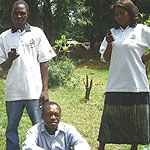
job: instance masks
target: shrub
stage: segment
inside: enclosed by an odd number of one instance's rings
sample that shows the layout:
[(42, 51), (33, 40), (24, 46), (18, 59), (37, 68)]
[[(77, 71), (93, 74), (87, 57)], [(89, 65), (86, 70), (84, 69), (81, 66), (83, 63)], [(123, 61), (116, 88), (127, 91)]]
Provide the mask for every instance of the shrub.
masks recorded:
[(61, 57), (59, 61), (55, 62), (54, 60), (50, 60), (48, 64), (48, 74), (49, 78), (48, 83), (49, 88), (61, 86), (65, 85), (68, 82), (66, 81), (70, 81), (72, 76), (75, 69), (74, 64), (72, 60), (66, 57)]
[(71, 77), (71, 81), (70, 79), (68, 83), (67, 81), (66, 87), (70, 88), (74, 88), (79, 87), (80, 82), (81, 80), (79, 75), (74, 75)]

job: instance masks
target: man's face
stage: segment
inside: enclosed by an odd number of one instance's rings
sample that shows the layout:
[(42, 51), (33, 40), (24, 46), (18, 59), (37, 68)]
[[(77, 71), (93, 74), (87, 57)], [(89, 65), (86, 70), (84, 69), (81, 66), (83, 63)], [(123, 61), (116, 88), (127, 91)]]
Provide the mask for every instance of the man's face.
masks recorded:
[(12, 20), (14, 24), (17, 29), (22, 29), (23, 26), (24, 28), (27, 18), (28, 18), (28, 14), (30, 13), (28, 13), (24, 4), (18, 4), (17, 6), (16, 4), (12, 10), (12, 13), (11, 14)]
[(53, 131), (57, 129), (58, 124), (61, 118), (61, 112), (60, 108), (56, 105), (47, 105), (45, 108), (45, 110), (42, 115), (42, 119), (44, 120), (45, 127), (46, 126), (49, 131), (52, 130), (53, 130)]

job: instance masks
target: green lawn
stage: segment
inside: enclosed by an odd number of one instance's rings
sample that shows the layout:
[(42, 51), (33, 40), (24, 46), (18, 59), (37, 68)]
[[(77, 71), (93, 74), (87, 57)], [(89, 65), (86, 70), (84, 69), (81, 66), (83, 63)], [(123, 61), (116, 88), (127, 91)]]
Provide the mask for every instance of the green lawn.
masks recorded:
[[(105, 88), (107, 80), (108, 72), (108, 65), (105, 64), (97, 61), (93, 61), (95, 62), (88, 62), (84, 63), (81, 65), (77, 65), (75, 72), (76, 75), (80, 76), (80, 84), (76, 88), (66, 87), (61, 87), (54, 89), (49, 89), (49, 94), (51, 102), (52, 101), (54, 101), (60, 104), (62, 108), (62, 121), (64, 121), (68, 123), (73, 124), (78, 130), (87, 140), (91, 147), (91, 150), (97, 150), (98, 145), (97, 140), (98, 133), (100, 121), (103, 109), (104, 96)], [(0, 150), (5, 150), (5, 132), (7, 121), (5, 108), (4, 97), (4, 82), (3, 75), (4, 74), (0, 73), (0, 106), (1, 104), (0, 111), (0, 119), (1, 117), (0, 124)], [(24, 141), (26, 132), (31, 126), (31, 123), (25, 111), (20, 123), (19, 130), (20, 140), (20, 144)], [(83, 80), (85, 80), (86, 75), (88, 75), (89, 79), (93, 79), (93, 86), (91, 91), (90, 100), (86, 102), (85, 102), (84, 98), (85, 94), (85, 89), (84, 85)], [(107, 145), (105, 150), (129, 150), (130, 145)], [(143, 150), (144, 146), (139, 145), (139, 150)]]

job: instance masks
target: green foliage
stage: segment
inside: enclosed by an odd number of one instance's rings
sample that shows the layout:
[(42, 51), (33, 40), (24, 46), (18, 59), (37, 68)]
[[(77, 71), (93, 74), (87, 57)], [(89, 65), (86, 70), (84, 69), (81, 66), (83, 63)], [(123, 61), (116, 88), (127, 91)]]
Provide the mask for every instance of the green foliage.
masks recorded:
[(73, 89), (79, 86), (79, 85), (81, 81), (80, 76), (76, 75), (73, 75), (71, 78), (71, 80), (67, 82), (66, 87), (70, 88), (74, 88)]
[(51, 2), (51, 3), (53, 10), (53, 19), (54, 31), (55, 29), (54, 34), (55, 39), (57, 39), (63, 34), (64, 34), (68, 37), (66, 38), (73, 38), (79, 40), (83, 40), (84, 37), (86, 40), (86, 35), (84, 34), (85, 26), (86, 26), (91, 23), (90, 18), (89, 18), (83, 15), (90, 10), (85, 5), (85, 0), (75, 0), (77, 1), (72, 0), (60, 1), (55, 0)]
[(145, 25), (150, 26), (150, 14), (148, 18), (144, 23)]
[(63, 52), (69, 51), (68, 50), (70, 46), (71, 45), (67, 45), (67, 43), (66, 36), (64, 35), (62, 35), (60, 40), (55, 40), (55, 46), (53, 47), (56, 52), (58, 49), (58, 53), (61, 49)]
[(62, 34), (61, 39), (57, 40), (55, 40), (55, 46), (53, 46), (53, 48), (57, 54), (56, 59), (56, 61), (58, 61), (60, 54), (60, 52), (62, 52), (64, 57), (66, 53), (69, 49), (71, 45), (69, 44), (67, 44), (66, 36), (64, 34), (63, 36)]
[(146, 24), (144, 25), (150, 26), (150, 15), (144, 13), (140, 13), (140, 15), (139, 15), (141, 23)]
[(61, 86), (64, 86), (67, 82), (67, 81), (71, 80), (71, 78), (73, 74), (75, 68), (73, 63), (72, 60), (66, 57), (61, 57), (59, 61), (55, 62), (54, 60), (49, 61), (48, 66), (48, 72), (49, 80), (48, 82), (49, 88)]

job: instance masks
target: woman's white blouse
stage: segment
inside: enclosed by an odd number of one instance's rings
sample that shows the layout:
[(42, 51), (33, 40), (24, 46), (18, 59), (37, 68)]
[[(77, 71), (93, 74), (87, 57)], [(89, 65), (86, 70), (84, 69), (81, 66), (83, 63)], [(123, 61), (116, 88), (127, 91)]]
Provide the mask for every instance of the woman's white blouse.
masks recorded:
[[(117, 29), (112, 28), (111, 31), (115, 39), (112, 46), (112, 51), (110, 63), (109, 74), (108, 81), (106, 89), (106, 92), (149, 92), (149, 85), (148, 80), (146, 74), (146, 70), (141, 58), (146, 49), (146, 48), (150, 48), (150, 27), (146, 27), (148, 26), (141, 24), (139, 24), (135, 27), (128, 27), (124, 30), (123, 28)], [(99, 51), (101, 54), (101, 59), (104, 60), (103, 55), (105, 51), (107, 46), (107, 42), (105, 38), (104, 38)]]

